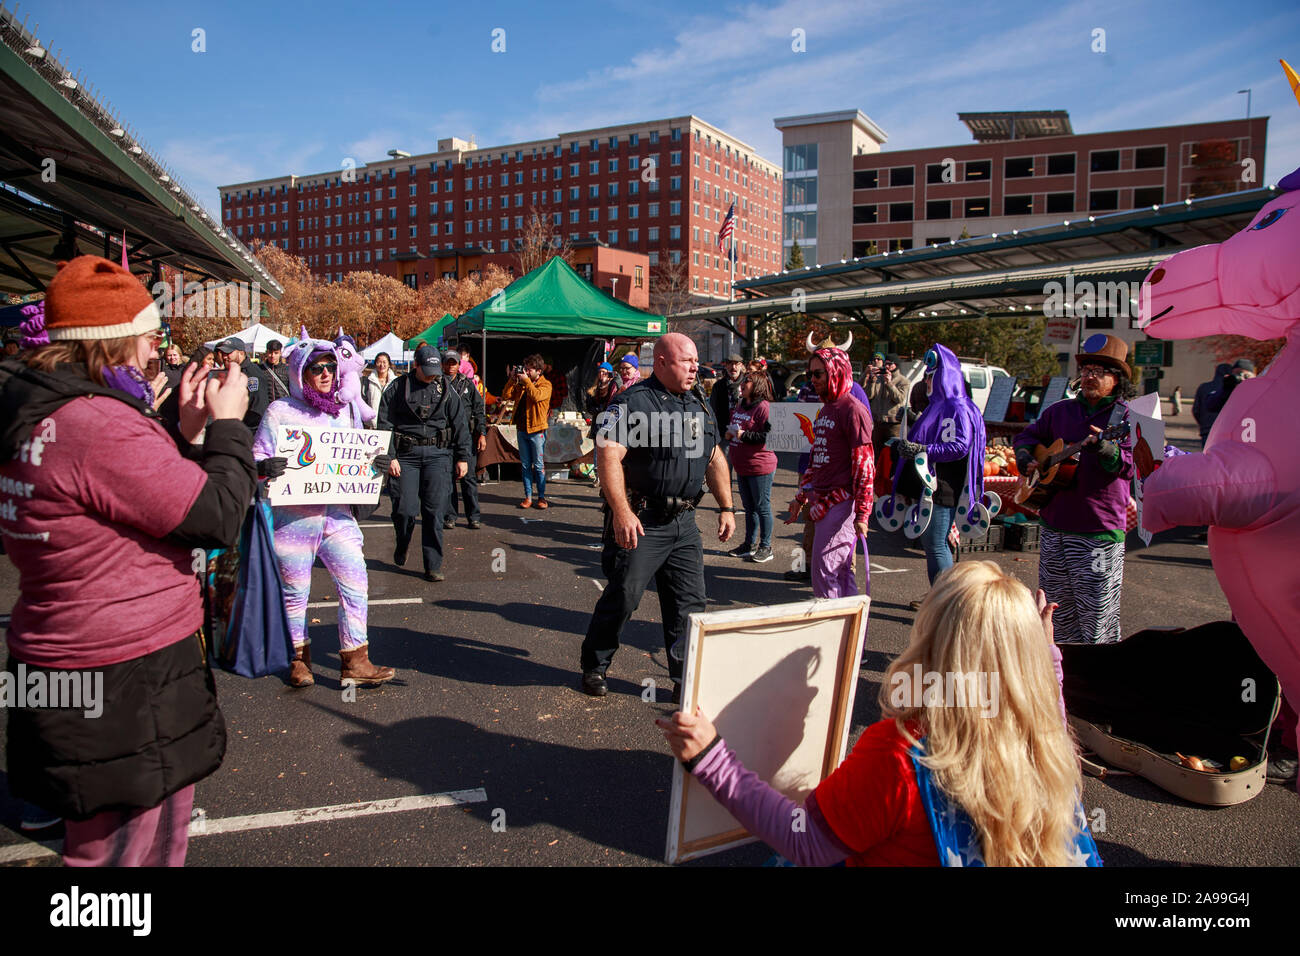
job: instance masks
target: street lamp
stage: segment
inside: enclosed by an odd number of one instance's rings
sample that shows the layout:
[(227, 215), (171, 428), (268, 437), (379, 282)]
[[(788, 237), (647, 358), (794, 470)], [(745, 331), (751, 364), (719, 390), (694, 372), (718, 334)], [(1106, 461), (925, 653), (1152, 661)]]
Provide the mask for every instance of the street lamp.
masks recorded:
[(1252, 88), (1248, 88), (1237, 91), (1238, 94), (1243, 94), (1247, 95), (1247, 104), (1246, 119), (1249, 121), (1251, 109), (1251, 98)]

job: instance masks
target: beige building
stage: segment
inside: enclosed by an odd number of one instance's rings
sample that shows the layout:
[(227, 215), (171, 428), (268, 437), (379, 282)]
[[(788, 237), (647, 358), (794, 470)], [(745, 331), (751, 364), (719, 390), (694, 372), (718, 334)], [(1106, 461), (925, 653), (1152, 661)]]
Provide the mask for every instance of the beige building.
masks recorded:
[(852, 246), (854, 157), (879, 152), (888, 135), (860, 110), (846, 110), (774, 119), (774, 125), (783, 132), (784, 156), (783, 235), (783, 263), (789, 260), (791, 248), (797, 240), (806, 265), (826, 264), (850, 257)]

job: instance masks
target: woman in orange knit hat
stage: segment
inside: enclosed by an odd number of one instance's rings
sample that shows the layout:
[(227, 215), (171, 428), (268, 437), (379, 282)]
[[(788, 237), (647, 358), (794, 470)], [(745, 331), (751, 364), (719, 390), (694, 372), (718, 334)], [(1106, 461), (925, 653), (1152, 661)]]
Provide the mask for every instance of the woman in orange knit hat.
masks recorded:
[[(0, 515), (0, 531), (20, 576), (20, 593), (7, 634), (10, 670), (29, 679), (43, 673), (47, 686), (79, 687), (81, 700), (32, 700), (9, 711), (7, 767), (11, 792), (67, 819), (64, 861), (69, 865), (183, 865), (195, 783), (217, 769), (225, 752), (225, 731), (199, 632), (203, 611), (191, 550), (230, 546), (236, 540), (255, 482), (250, 433), (241, 422), (249, 400), (245, 375), (232, 363), (220, 379), (207, 379), (202, 365), (189, 365), (180, 380), (179, 434), (169, 434), (153, 409), (152, 385), (141, 371), (155, 353), (162, 318), (141, 281), (110, 261), (85, 255), (65, 264), (47, 287), (45, 324), (51, 343), (0, 365), (0, 481), (18, 492), (15, 507)], [(202, 449), (191, 447), (209, 419)]]

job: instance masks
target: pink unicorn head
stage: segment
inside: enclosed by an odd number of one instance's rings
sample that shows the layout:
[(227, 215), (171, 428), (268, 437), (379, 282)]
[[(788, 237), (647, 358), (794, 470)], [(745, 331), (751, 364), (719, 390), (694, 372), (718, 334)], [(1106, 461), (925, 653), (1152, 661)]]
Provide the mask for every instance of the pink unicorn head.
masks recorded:
[(1247, 227), (1223, 242), (1189, 249), (1164, 261), (1145, 278), (1142, 298), (1144, 315), (1141, 327), (1154, 336), (1169, 339), (1185, 339), (1217, 334), (1234, 334), (1264, 340), (1287, 335), (1300, 319), (1300, 274), (1295, 267), (1296, 250), (1300, 243), (1300, 170), (1294, 171), (1278, 183), (1282, 193), (1265, 205)]

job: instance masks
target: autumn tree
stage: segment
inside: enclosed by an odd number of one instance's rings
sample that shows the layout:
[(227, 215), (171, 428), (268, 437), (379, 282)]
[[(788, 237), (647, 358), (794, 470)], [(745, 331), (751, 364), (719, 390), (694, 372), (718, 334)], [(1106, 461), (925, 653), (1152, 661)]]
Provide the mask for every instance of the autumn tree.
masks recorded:
[(680, 258), (674, 263), (669, 250), (659, 250), (657, 263), (650, 268), (649, 305), (650, 311), (665, 316), (678, 314), (690, 308), (692, 300), (692, 293), (687, 265), (684, 259)]
[(1219, 363), (1231, 363), (1246, 357), (1254, 362), (1257, 373), (1262, 371), (1273, 359), (1281, 349), (1285, 341), (1284, 337), (1263, 341), (1236, 335), (1215, 335), (1196, 340), (1193, 344), (1193, 348), (1211, 356)]

